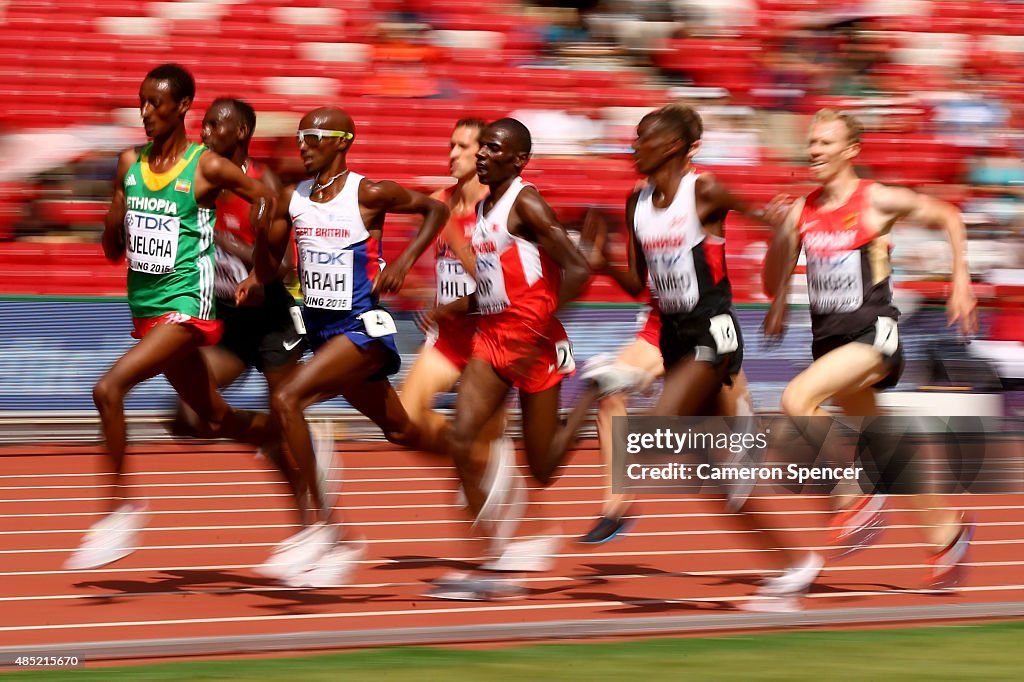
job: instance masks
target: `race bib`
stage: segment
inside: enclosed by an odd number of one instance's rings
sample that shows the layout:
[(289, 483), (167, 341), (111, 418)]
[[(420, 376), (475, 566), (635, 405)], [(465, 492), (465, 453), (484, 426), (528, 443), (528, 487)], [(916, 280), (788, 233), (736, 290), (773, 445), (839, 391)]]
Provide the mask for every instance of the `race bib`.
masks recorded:
[(240, 259), (217, 246), (215, 250), (215, 294), (219, 299), (233, 300), (237, 287), (248, 275), (248, 270)]
[(886, 356), (892, 356), (897, 350), (899, 341), (898, 336), (898, 329), (896, 320), (888, 317), (878, 316), (876, 323), (876, 334), (873, 346)]
[(863, 279), (859, 251), (850, 251), (832, 256), (808, 256), (807, 277), (808, 296), (812, 312), (819, 314), (852, 312), (860, 308), (863, 303)]
[(148, 274), (165, 274), (173, 272), (175, 267), (181, 221), (176, 217), (147, 213), (131, 210), (126, 213), (124, 221), (127, 234), (126, 253), (129, 269)]
[(377, 338), (384, 336), (392, 335), (397, 333), (397, 328), (392, 316), (386, 311), (377, 309), (363, 313), (356, 318), (361, 320), (367, 333), (370, 337)]
[(661, 313), (680, 313), (691, 312), (696, 306), (699, 299), (699, 290), (692, 250), (681, 251), (676, 250), (659, 253), (646, 254), (649, 270), (650, 288), (658, 299)]
[(351, 310), (353, 290), (353, 253), (348, 250), (334, 248), (302, 249), (302, 288), (305, 305), (310, 307), (331, 310)]
[(289, 307), (289, 312), (291, 316), (294, 328), (297, 334), (303, 337), (307, 333), (302, 313), (302, 309), (298, 305)]
[(494, 314), (502, 312), (510, 303), (506, 291), (503, 271), (498, 253), (477, 254), (476, 263), (476, 287), (475, 294), (478, 308), (481, 314)]
[(735, 328), (733, 317), (728, 314), (721, 314), (710, 318), (709, 324), (709, 330), (716, 344), (716, 351), (718, 355), (723, 355), (735, 352), (739, 346), (739, 337)]
[(440, 258), (436, 262), (437, 274), (437, 305), (444, 305), (474, 293), (476, 286), (475, 280), (466, 271), (462, 262), (456, 259)]
[(575, 371), (576, 367), (571, 343), (567, 338), (559, 341), (555, 343), (556, 359), (556, 373), (568, 375)]

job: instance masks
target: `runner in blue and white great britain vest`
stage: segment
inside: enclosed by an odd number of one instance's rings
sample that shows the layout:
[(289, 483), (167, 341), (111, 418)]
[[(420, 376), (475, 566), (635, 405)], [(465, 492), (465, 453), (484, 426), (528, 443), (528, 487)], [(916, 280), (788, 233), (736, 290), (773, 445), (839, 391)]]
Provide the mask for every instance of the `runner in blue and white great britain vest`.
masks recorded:
[(372, 317), (365, 321), (360, 317), (381, 308), (372, 293), (373, 283), (383, 266), (379, 241), (370, 235), (361, 217), (358, 195), (363, 176), (348, 171), (342, 190), (328, 202), (318, 203), (310, 200), (313, 179), (297, 184), (288, 209), (294, 228), (298, 266), (304, 305), (303, 316), (309, 343), (314, 351), (335, 335), (344, 335), (361, 348), (373, 342), (380, 342), (390, 351), (393, 359), (381, 374), (387, 376), (396, 373), (401, 364), (393, 333), (373, 336), (367, 334), (365, 323), (372, 323)]

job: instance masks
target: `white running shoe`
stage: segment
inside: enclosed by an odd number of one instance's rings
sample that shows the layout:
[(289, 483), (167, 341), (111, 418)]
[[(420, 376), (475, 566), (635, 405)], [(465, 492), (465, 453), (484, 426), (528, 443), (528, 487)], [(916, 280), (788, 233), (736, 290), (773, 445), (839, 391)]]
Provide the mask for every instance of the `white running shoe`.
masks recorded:
[(582, 380), (596, 383), (598, 377), (610, 367), (615, 364), (615, 356), (607, 353), (600, 353), (589, 357), (583, 364), (579, 375)]
[(66, 562), (64, 568), (71, 570), (82, 570), (99, 568), (112, 563), (128, 555), (138, 548), (138, 533), (145, 525), (147, 515), (144, 503), (129, 502), (122, 505), (93, 525), (83, 539), (79, 548)]
[(502, 601), (522, 598), (527, 596), (527, 590), (515, 580), (503, 578), (465, 574), (460, 580), (451, 575), (446, 579), (436, 583), (426, 592), (426, 596), (441, 599), (465, 601)]
[(273, 579), (284, 579), (307, 570), (336, 544), (339, 533), (337, 526), (319, 522), (306, 527), (283, 541), (275, 548), (267, 561), (253, 569), (257, 573)]
[(616, 394), (641, 393), (649, 388), (653, 379), (651, 375), (639, 368), (615, 362), (613, 358), (605, 354), (599, 354), (588, 359), (581, 374), (582, 379), (593, 382), (599, 388), (599, 397)]
[(560, 538), (553, 536), (539, 536), (531, 538), (520, 539), (509, 542), (500, 557), (480, 567), (485, 570), (503, 572), (547, 572), (553, 567), (560, 540)]
[(322, 588), (345, 587), (351, 584), (351, 579), (358, 567), (358, 563), (365, 553), (365, 543), (343, 542), (337, 544), (324, 554), (305, 571), (293, 574), (283, 579), (286, 584), (293, 587), (310, 588)]
[(824, 561), (821, 555), (811, 551), (799, 565), (787, 568), (782, 574), (762, 581), (758, 594), (763, 596), (786, 597), (796, 597), (806, 594), (823, 567)]
[(323, 497), (324, 511), (333, 510), (341, 485), (333, 483), (332, 476), (333, 470), (341, 466), (336, 455), (334, 423), (330, 420), (312, 421), (309, 426), (316, 466), (318, 487)]

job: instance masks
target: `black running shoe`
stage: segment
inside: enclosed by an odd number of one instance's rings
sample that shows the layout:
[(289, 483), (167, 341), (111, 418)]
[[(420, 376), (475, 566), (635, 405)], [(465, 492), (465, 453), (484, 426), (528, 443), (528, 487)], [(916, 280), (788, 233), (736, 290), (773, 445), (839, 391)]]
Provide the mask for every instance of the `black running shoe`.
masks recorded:
[(586, 534), (578, 539), (578, 542), (582, 544), (601, 544), (610, 540), (617, 536), (628, 524), (630, 519), (624, 516), (618, 517), (612, 517), (604, 516), (600, 518), (592, 529)]

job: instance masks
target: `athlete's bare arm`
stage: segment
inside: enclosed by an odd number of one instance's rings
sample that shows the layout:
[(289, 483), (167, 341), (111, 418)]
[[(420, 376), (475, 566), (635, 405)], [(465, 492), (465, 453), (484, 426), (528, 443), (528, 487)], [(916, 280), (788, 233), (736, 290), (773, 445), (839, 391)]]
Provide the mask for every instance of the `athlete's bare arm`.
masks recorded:
[(374, 283), (373, 294), (390, 293), (400, 290), (411, 267), (435, 239), (449, 218), (450, 211), (444, 204), (423, 194), (406, 188), (392, 181), (363, 181), (359, 189), (359, 201), (365, 225), (379, 225), (386, 213), (418, 214), (424, 217), (416, 235), (399, 257), (379, 274)]
[(471, 295), (462, 297), (443, 305), (431, 307), (416, 318), (417, 327), (425, 334), (440, 320), (460, 316), (468, 315), (472, 310), (472, 305), (475, 298)]
[(797, 223), (804, 208), (805, 199), (801, 199), (794, 205), (787, 195), (778, 195), (760, 213), (760, 219), (772, 226), (772, 238), (765, 256), (764, 268), (761, 272), (761, 283), (767, 296), (771, 298), (777, 298), (779, 284), (788, 285), (800, 255), (799, 233), (797, 229)]
[(753, 210), (747, 202), (731, 193), (727, 187), (718, 181), (712, 173), (702, 173), (698, 176), (695, 186), (696, 203), (700, 221), (705, 231), (719, 237), (724, 237), (724, 222), (728, 212), (733, 211), (764, 223), (763, 212)]
[(970, 275), (966, 258), (966, 230), (960, 212), (955, 206), (905, 188), (884, 186), (875, 184), (869, 189), (869, 208), (880, 213), (885, 224), (890, 224), (902, 218), (918, 223), (944, 229), (952, 249), (952, 275), (951, 290), (947, 305), (947, 317), (949, 326), (959, 322), (961, 332), (966, 335), (975, 333), (978, 329), (977, 312), (977, 302), (971, 287)]
[[(471, 242), (460, 232), (458, 221), (449, 220), (443, 229), (443, 239), (462, 264), (470, 276), (475, 277), (476, 264)], [(444, 194), (443, 188), (431, 193), (430, 198), (440, 201)], [(450, 211), (453, 207), (454, 195), (447, 204)]]
[(104, 220), (104, 229), (101, 241), (105, 257), (112, 262), (117, 262), (124, 256), (125, 248), (124, 221), (127, 209), (124, 187), (124, 180), (131, 167), (136, 161), (139, 156), (135, 148), (123, 151), (119, 156), (117, 172), (115, 177), (112, 197), (110, 206)]
[(280, 270), (282, 262), (289, 247), (292, 224), (289, 209), (295, 186), (287, 186), (282, 192), (275, 204), (275, 210), (273, 220), (268, 228), (259, 229), (254, 225), (255, 236), (253, 272), (257, 281), (264, 284), (275, 280)]
[(641, 247), (635, 233), (634, 226), (635, 211), (640, 191), (636, 189), (627, 201), (626, 209), (627, 241), (627, 268), (623, 270), (612, 266), (608, 260), (607, 249), (611, 246), (607, 239), (600, 240), (605, 250), (594, 249), (589, 260), (591, 266), (594, 271), (606, 274), (612, 277), (626, 293), (632, 296), (637, 296), (641, 294), (647, 282), (647, 270), (646, 261)]
[(777, 225), (773, 231), (772, 242), (766, 255), (764, 269), (762, 274), (765, 292), (774, 299), (763, 324), (766, 337), (778, 337), (784, 334), (790, 279), (798, 261), (801, 244), (797, 227), (797, 222), (803, 210), (803, 199), (792, 205), (780, 197), (773, 201), (765, 211), (764, 216), (767, 221), (774, 221)]
[(249, 217), (250, 222), (256, 234), (267, 229), (275, 214), (274, 209), (275, 196), (268, 186), (244, 173), (240, 167), (231, 161), (211, 151), (206, 151), (200, 158), (197, 168), (195, 194), (198, 201), (213, 204), (219, 191), (226, 189), (252, 204)]
[(561, 307), (574, 300), (582, 291), (589, 276), (589, 269), (585, 260), (569, 239), (564, 229), (559, 223), (553, 211), (547, 203), (533, 187), (525, 187), (516, 198), (509, 226), (511, 234), (521, 234), (525, 232), (563, 269), (557, 304)]
[[(239, 259), (251, 273), (254, 263), (254, 256), (255, 244), (250, 245), (239, 239), (227, 230), (217, 229), (214, 234), (215, 241), (218, 247)], [(259, 181), (263, 183), (277, 197), (284, 187), (278, 177), (271, 170), (266, 169)], [(278, 279), (284, 280), (295, 267), (293, 250), (289, 241), (288, 248), (280, 266)]]

